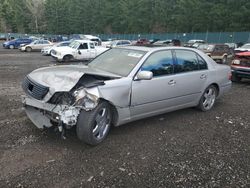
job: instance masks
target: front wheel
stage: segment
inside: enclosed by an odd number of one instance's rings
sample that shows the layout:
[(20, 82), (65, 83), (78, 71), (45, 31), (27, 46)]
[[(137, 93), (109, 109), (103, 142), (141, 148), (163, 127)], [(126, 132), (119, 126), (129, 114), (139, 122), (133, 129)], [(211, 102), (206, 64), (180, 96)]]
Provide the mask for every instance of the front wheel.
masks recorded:
[(9, 47), (10, 49), (14, 49), (15, 48), (14, 45), (10, 45)]
[(68, 62), (73, 60), (73, 56), (71, 55), (65, 55), (63, 58), (64, 63), (65, 62)]
[(32, 50), (32, 48), (30, 47), (26, 47), (25, 51), (27, 52), (31, 52)]
[(78, 117), (76, 128), (77, 135), (79, 139), (90, 145), (96, 145), (100, 143), (105, 139), (108, 134), (109, 130), (111, 126), (112, 118), (112, 114), (110, 106), (107, 102), (100, 102), (96, 108), (90, 111), (88, 111), (82, 110), (79, 116)]
[(214, 106), (216, 99), (217, 95), (217, 91), (218, 92), (216, 87), (212, 85), (210, 85), (205, 91), (202, 96), (199, 102), (198, 108), (202, 111), (209, 111)]

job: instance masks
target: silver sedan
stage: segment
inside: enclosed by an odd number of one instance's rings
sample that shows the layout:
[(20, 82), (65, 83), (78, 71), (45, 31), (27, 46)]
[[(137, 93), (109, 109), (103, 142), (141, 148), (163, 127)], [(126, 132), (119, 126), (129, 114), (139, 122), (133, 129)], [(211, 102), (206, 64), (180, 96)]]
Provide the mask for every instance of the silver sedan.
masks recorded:
[(26, 94), (22, 99), (27, 115), (36, 126), (41, 129), (48, 128), (54, 126), (64, 135), (65, 130), (76, 126), (76, 129), (78, 138), (88, 144), (97, 145), (105, 139), (110, 129), (111, 125), (118, 126), (136, 120), (188, 107), (197, 107), (203, 111), (208, 111), (214, 106), (216, 99), (231, 88), (231, 71), (229, 66), (217, 64), (210, 58), (202, 52), (194, 49), (178, 47), (159, 47), (155, 48), (130, 46), (128, 47), (110, 49), (93, 60), (88, 66), (82, 65), (70, 65), (37, 69), (27, 75), (23, 82), (22, 86)]

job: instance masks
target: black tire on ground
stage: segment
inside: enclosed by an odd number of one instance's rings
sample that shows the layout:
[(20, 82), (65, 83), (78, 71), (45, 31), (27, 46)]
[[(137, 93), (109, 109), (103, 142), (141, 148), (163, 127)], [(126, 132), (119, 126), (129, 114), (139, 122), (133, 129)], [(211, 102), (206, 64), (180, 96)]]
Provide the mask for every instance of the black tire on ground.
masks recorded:
[(27, 52), (31, 52), (32, 50), (32, 48), (30, 47), (26, 47), (25, 50)]
[(108, 134), (112, 121), (112, 113), (111, 108), (108, 102), (103, 101), (101, 102), (100, 102), (96, 108), (90, 111), (88, 111), (82, 110), (78, 117), (78, 119), (76, 127), (76, 132), (79, 139), (84, 142), (90, 145), (96, 145), (100, 143), (105, 139)]
[(65, 62), (68, 62), (73, 60), (73, 56), (71, 55), (65, 55), (63, 58), (64, 63)]
[(215, 103), (217, 95), (218, 95), (218, 91), (216, 87), (213, 85), (211, 85), (207, 87), (202, 95), (198, 105), (197, 107), (202, 111), (207, 111), (211, 110)]
[(240, 82), (241, 80), (241, 78), (234, 74), (232, 74), (232, 79), (231, 77), (232, 82)]

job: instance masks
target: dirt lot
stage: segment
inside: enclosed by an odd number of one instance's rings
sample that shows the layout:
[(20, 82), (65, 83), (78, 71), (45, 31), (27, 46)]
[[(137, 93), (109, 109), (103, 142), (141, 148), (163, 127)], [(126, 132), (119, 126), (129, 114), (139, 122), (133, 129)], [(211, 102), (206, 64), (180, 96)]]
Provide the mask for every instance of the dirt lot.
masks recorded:
[(0, 187), (250, 187), (250, 118), (249, 114), (250, 104), (250, 81), (239, 84), (233, 84), (232, 91), (216, 102), (215, 108), (209, 112), (203, 113), (191, 108), (131, 123), (117, 128), (113, 128), (105, 142), (95, 147), (88, 146), (78, 141), (74, 130), (69, 131), (67, 140), (63, 140), (53, 132), (41, 132), (28, 119), (22, 109), (20, 97), (23, 93), (20, 85), (25, 75), (36, 68), (55, 64), (50, 57), (41, 56), (40, 53), (23, 53), (16, 50), (7, 50), (0, 48), (0, 183)]

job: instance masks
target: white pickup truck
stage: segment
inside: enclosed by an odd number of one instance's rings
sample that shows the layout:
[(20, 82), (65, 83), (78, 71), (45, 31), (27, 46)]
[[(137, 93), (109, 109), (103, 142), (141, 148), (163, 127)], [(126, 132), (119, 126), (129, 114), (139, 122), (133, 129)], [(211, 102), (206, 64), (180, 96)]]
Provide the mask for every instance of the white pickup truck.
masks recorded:
[(57, 48), (51, 51), (51, 56), (60, 62), (65, 61), (65, 62), (73, 60), (89, 60), (94, 58), (105, 51), (108, 50), (107, 48), (99, 46), (95, 46), (95, 44), (93, 41), (85, 40), (75, 40), (68, 46)]

